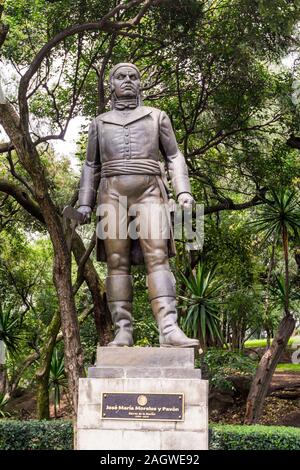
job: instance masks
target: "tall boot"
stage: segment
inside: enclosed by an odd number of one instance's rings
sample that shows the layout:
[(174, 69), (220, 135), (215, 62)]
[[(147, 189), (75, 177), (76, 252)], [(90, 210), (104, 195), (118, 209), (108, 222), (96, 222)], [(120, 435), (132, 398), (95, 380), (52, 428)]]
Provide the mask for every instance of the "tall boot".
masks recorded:
[(133, 334), (132, 309), (132, 299), (133, 295), (132, 282), (132, 277), (129, 275), (113, 275), (111, 276), (107, 276), (106, 281), (106, 293), (108, 302), (108, 306), (110, 311), (115, 329), (115, 336), (113, 341), (107, 345), (111, 347), (132, 346), (133, 344), (133, 339), (132, 332)]
[(189, 339), (180, 328), (177, 323), (176, 297), (175, 280), (171, 271), (165, 270), (150, 273), (148, 276), (148, 289), (153, 313), (157, 322), (159, 329), (159, 341), (161, 347), (198, 347), (200, 342), (196, 339)]

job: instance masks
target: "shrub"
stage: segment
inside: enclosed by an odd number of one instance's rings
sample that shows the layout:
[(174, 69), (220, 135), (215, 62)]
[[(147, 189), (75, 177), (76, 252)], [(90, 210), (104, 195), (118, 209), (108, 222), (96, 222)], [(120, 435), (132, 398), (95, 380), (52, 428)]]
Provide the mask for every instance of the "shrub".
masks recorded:
[(72, 422), (59, 420), (42, 421), (34, 420), (26, 421), (6, 420), (0, 420), (0, 450), (69, 450), (73, 448), (73, 435)]
[(245, 376), (252, 377), (256, 369), (257, 363), (248, 357), (239, 352), (211, 348), (206, 353), (204, 357), (204, 368), (208, 371), (210, 386), (225, 391), (234, 389), (232, 382), (228, 378), (232, 376)]
[[(300, 430), (297, 428), (254, 425), (256, 426), (228, 425), (212, 425), (210, 428), (210, 450), (300, 450)], [(10, 420), (0, 420), (0, 450), (73, 450), (73, 430), (71, 421), (63, 420), (37, 421), (39, 420), (22, 421)]]
[(254, 425), (250, 426), (242, 425), (213, 425), (210, 429), (210, 449), (215, 450), (300, 450), (300, 430), (297, 428), (287, 427)]

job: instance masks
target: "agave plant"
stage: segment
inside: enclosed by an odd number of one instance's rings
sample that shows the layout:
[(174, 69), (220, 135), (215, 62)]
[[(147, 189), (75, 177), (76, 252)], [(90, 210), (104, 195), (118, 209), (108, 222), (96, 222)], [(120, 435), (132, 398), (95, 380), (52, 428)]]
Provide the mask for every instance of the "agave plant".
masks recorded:
[(18, 332), (18, 318), (14, 318), (10, 309), (2, 309), (0, 304), (0, 340), (4, 342), (6, 348), (11, 355), (16, 354), (18, 350), (21, 338)]
[(206, 351), (207, 343), (223, 343), (220, 324), (219, 310), (220, 300), (220, 293), (222, 286), (216, 279), (216, 268), (208, 269), (204, 262), (200, 262), (197, 267), (195, 273), (193, 272), (187, 277), (182, 273), (178, 273), (181, 281), (185, 288), (186, 296), (180, 296), (181, 302), (180, 306), (185, 314), (183, 318), (182, 326), (189, 335), (199, 338), (202, 349)]
[(258, 213), (257, 219), (250, 223), (256, 231), (264, 233), (264, 241), (271, 238), (277, 240), (281, 238), (282, 241), (285, 270), (284, 290), (281, 289), (277, 282), (279, 288), (284, 296), (284, 305), (285, 315), (289, 314), (290, 285), (289, 278), (289, 234), (299, 237), (300, 227), (300, 210), (298, 197), (295, 192), (285, 188), (278, 191), (272, 190), (270, 193), (270, 199), (265, 198), (264, 202), (266, 203)]
[(0, 392), (5, 394), (7, 382), (7, 371), (5, 363), (5, 351), (6, 349), (11, 356), (16, 356), (18, 352), (21, 338), (19, 334), (19, 325), (18, 318), (14, 318), (13, 314), (11, 309), (3, 309), (0, 303), (0, 345), (3, 358), (0, 365)]
[(299, 237), (300, 225), (300, 214), (299, 201), (295, 192), (285, 188), (278, 191), (271, 191), (271, 199), (264, 198), (265, 204), (263, 209), (258, 212), (258, 218), (252, 223), (257, 231), (265, 232), (265, 239), (269, 239), (272, 237), (274, 241), (281, 239), (283, 248), (284, 270), (284, 283), (281, 278), (276, 278), (275, 295), (279, 304), (283, 302), (285, 314), (279, 326), (271, 347), (263, 354), (259, 364), (250, 389), (246, 405), (246, 410), (244, 424), (253, 424), (260, 418), (262, 411), (265, 398), (274, 372), (283, 351), (295, 327), (295, 320), (293, 316), (290, 312), (290, 302), (291, 298), (290, 293), (289, 268), (289, 235), (292, 234), (296, 237)]
[[(283, 275), (275, 275), (275, 280), (274, 285), (270, 287), (270, 291), (272, 298), (271, 307), (275, 309), (278, 305), (279, 307), (284, 308), (285, 304), (286, 294), (286, 287), (285, 280)], [(296, 290), (294, 291), (290, 291), (289, 296), (289, 302), (291, 306), (297, 308), (297, 305), (300, 300), (300, 293)]]
[(62, 389), (66, 388), (67, 382), (64, 365), (64, 357), (59, 355), (57, 349), (54, 349), (51, 362), (50, 370), (50, 374), (49, 389), (53, 391), (54, 397), (54, 409), (55, 417), (57, 417), (57, 410), (60, 406), (61, 394)]

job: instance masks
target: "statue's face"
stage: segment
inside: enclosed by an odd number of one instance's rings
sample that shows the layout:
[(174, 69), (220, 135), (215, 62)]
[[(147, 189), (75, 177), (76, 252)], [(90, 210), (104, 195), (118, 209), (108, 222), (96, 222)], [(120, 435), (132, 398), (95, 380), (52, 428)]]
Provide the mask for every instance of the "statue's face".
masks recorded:
[(127, 66), (118, 68), (112, 78), (112, 86), (116, 95), (118, 98), (127, 97), (134, 97), (138, 96), (140, 87), (140, 81), (139, 76), (137, 72), (134, 68)]

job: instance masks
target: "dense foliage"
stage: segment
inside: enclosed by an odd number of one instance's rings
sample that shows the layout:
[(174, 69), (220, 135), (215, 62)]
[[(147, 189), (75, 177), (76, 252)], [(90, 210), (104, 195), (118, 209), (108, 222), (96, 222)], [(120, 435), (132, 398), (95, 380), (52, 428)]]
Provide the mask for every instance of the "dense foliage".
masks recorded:
[(242, 376), (251, 378), (255, 371), (256, 367), (256, 362), (250, 358), (238, 352), (234, 352), (226, 350), (225, 349), (221, 351), (217, 349), (210, 349), (206, 352), (203, 365), (202, 366), (208, 376), (210, 386), (219, 390), (234, 390), (234, 386), (230, 378), (234, 376)]

